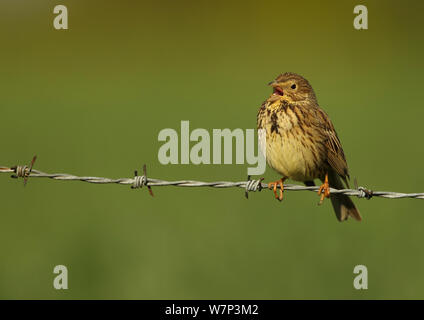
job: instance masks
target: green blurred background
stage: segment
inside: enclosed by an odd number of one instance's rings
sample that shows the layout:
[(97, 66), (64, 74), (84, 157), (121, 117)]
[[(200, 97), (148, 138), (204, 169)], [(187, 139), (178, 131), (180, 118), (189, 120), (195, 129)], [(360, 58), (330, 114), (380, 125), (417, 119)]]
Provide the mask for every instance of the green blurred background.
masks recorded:
[[(256, 111), (271, 90), (265, 85), (283, 71), (300, 73), (311, 81), (322, 107), (330, 114), (345, 149), (352, 176), (370, 189), (406, 192), (424, 192), (422, 164), (423, 160), (423, 26), (424, 1), (394, 1), (165, 1), (46, 1), (0, 0), (1, 73), (0, 82), (0, 165), (27, 164), (35, 153), (39, 156), (35, 167), (43, 171), (112, 177), (129, 177), (146, 162), (150, 177), (168, 179), (245, 180), (248, 165), (161, 165), (157, 158), (159, 131), (164, 128), (179, 129), (181, 120), (190, 120), (191, 128), (256, 128)], [(393, 200), (386, 199), (356, 200), (365, 221), (338, 223), (328, 200), (320, 207), (315, 193), (287, 192), (283, 203), (274, 200), (271, 192), (252, 193), (247, 201), (241, 189), (212, 189), (154, 188), (154, 199), (144, 190), (132, 190), (128, 187), (30, 179), (27, 187), (3, 174), (0, 178), (0, 298), (191, 299), (219, 298), (264, 299), (424, 298), (424, 256), (423, 249), (424, 201), (411, 199)], [(360, 292), (353, 288), (353, 268), (360, 263), (369, 267), (369, 290)], [(53, 7), (65, 3), (69, 11), (69, 31), (53, 29)], [(353, 29), (353, 7), (365, 3), (369, 11), (369, 31)], [(69, 269), (69, 290), (58, 291), (53, 288), (53, 268), (62, 263)], [(267, 181), (279, 177), (269, 168), (265, 175)]]

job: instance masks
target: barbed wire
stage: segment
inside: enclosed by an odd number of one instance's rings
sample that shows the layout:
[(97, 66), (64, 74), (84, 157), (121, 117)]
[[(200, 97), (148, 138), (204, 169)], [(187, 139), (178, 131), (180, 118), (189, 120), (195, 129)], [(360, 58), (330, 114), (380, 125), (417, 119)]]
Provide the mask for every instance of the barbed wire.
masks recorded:
[[(79, 181), (97, 184), (111, 184), (130, 185), (132, 189), (142, 188), (145, 185), (148, 189), (150, 194), (154, 196), (151, 187), (167, 186), (188, 187), (237, 188), (241, 188), (245, 189), (245, 195), (248, 199), (248, 193), (268, 189), (268, 184), (262, 182), (263, 178), (256, 180), (251, 180), (249, 175), (247, 181), (231, 182), (233, 181), (223, 181), (207, 182), (192, 180), (184, 180), (170, 181), (152, 178), (147, 177), (146, 165), (143, 166), (143, 175), (139, 176), (136, 170), (133, 178), (123, 178), (113, 179), (101, 177), (85, 176), (79, 176), (63, 173), (46, 173), (32, 168), (37, 157), (35, 155), (29, 166), (0, 167), (0, 173), (13, 173), (12, 178), (23, 178), (25, 186), (29, 178), (47, 178), (55, 180), (68, 181)], [(424, 193), (404, 193), (384, 191), (372, 191), (360, 186), (355, 189), (338, 189), (330, 188), (330, 192), (334, 194), (343, 194), (360, 198), (370, 199), (373, 197), (379, 197), (393, 199), (405, 198), (424, 199)], [(284, 184), (284, 190), (295, 191), (310, 191), (317, 192), (320, 186), (306, 186), (291, 184)]]

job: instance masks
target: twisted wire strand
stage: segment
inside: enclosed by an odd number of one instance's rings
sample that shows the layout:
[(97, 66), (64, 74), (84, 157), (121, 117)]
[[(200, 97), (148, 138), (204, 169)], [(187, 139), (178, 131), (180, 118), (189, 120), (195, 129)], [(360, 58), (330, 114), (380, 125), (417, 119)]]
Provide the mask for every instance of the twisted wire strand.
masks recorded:
[[(78, 176), (62, 173), (47, 173), (24, 166), (16, 166), (11, 168), (7, 167), (0, 167), (0, 173), (15, 173), (12, 177), (17, 178), (21, 177), (26, 179), (31, 178), (47, 178), (55, 180), (68, 181), (79, 181), (97, 184), (111, 184), (130, 185), (133, 189), (145, 186), (149, 188), (151, 195), (153, 195), (150, 189), (151, 187), (166, 186), (189, 187), (235, 188), (241, 188), (245, 189), (246, 195), (250, 192), (260, 191), (263, 189), (268, 189), (268, 184), (262, 182), (263, 178), (256, 180), (250, 180), (249, 176), (247, 181), (240, 181), (236, 182), (230, 181), (223, 181), (207, 182), (192, 180), (184, 180), (170, 181), (152, 178), (147, 178), (145, 167), (143, 176), (138, 176), (136, 171), (134, 178), (123, 178), (113, 179), (101, 177), (85, 176)], [(391, 199), (407, 198), (424, 199), (424, 193), (403, 193), (384, 191), (371, 191), (363, 187), (359, 187), (356, 189), (339, 189), (330, 188), (330, 192), (334, 194), (344, 194), (350, 196), (355, 196), (359, 198), (364, 198), (379, 197)], [(284, 190), (295, 191), (309, 191), (318, 192), (319, 186), (306, 186), (291, 184), (284, 184)]]

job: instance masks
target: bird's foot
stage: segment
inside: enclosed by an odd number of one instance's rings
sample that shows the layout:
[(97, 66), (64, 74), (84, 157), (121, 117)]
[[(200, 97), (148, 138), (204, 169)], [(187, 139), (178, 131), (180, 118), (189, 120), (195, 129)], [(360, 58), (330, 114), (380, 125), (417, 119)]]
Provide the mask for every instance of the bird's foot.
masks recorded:
[[(274, 194), (276, 199), (277, 199), (280, 201), (284, 200), (283, 199), (284, 186), (283, 183), (285, 179), (284, 178), (280, 179), (280, 180), (268, 183), (268, 187), (269, 189), (273, 189)], [(279, 196), (277, 193), (277, 185), (281, 186), (280, 187)]]
[(318, 195), (320, 196), (320, 200), (319, 204), (320, 206), (323, 202), (325, 198), (329, 198), (330, 196), (330, 187), (328, 181), (328, 174), (326, 174), (325, 177), (325, 179), (323, 183), (320, 187), (318, 191)]

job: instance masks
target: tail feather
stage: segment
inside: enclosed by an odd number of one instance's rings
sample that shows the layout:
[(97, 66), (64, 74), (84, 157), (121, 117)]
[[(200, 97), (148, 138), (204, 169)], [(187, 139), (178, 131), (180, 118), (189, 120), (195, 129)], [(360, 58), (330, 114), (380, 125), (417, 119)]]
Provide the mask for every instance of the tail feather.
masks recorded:
[[(330, 194), (330, 198), (337, 218), (340, 222), (341, 221), (347, 220), (349, 216), (359, 221), (363, 220), (358, 210), (349, 196), (341, 194)], [(329, 183), (330, 187), (337, 189), (343, 189), (344, 186), (338, 174), (334, 172), (330, 172), (328, 176), (329, 178)]]

